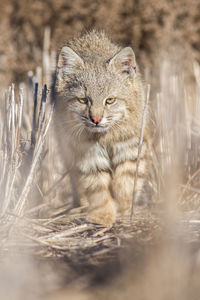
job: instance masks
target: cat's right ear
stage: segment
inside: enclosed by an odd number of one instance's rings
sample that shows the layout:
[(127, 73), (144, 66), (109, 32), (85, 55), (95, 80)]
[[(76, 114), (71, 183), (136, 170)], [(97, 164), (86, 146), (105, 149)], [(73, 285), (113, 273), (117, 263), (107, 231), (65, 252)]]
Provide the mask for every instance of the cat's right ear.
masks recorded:
[(125, 47), (111, 58), (108, 62), (110, 67), (115, 68), (115, 69), (121, 71), (119, 72), (130, 74), (134, 77), (136, 76), (137, 68), (136, 64), (135, 55), (132, 48), (130, 47)]
[(65, 76), (75, 73), (77, 70), (84, 67), (84, 63), (81, 57), (73, 51), (70, 47), (64, 46), (61, 50), (58, 60), (57, 69), (58, 76), (60, 79), (64, 77)]

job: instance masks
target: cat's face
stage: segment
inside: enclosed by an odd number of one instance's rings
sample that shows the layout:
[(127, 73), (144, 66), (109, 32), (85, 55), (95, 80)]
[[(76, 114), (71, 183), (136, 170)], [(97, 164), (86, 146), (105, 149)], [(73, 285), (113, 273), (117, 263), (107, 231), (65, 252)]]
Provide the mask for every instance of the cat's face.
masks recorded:
[(105, 82), (103, 87), (99, 85), (103, 85), (103, 82), (99, 83), (99, 78), (93, 79), (93, 85), (90, 81), (80, 82), (80, 86), (75, 88), (76, 89), (71, 90), (67, 103), (67, 108), (71, 113), (74, 119), (85, 127), (87, 131), (93, 132), (97, 132), (102, 133), (112, 128), (117, 128), (126, 118), (128, 114), (127, 100), (125, 91), (123, 94), (123, 89), (127, 88), (122, 86), (117, 88), (111, 81), (109, 85), (109, 77), (106, 83), (106, 79), (104, 74), (104, 78)]
[(133, 53), (125, 53), (124, 65), (118, 68), (114, 65), (115, 61), (112, 57), (113, 65), (109, 60), (109, 63), (97, 62), (96, 64), (93, 62), (87, 63), (82, 61), (80, 57), (75, 54), (75, 58), (80, 65), (70, 73), (70, 69), (64, 73), (66, 102), (66, 108), (70, 113), (77, 127), (81, 127), (90, 132), (97, 133), (103, 133), (107, 131), (111, 128), (116, 130), (125, 121), (128, 115), (128, 103), (130, 96), (130, 84), (129, 79), (130, 75), (128, 71), (130, 56)]

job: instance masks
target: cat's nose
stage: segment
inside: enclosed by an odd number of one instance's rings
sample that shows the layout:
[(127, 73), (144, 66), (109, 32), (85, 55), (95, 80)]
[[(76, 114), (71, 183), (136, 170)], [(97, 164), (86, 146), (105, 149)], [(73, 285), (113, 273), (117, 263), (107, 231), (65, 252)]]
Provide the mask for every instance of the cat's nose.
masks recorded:
[(93, 123), (98, 124), (102, 119), (102, 117), (98, 116), (92, 116), (90, 117)]

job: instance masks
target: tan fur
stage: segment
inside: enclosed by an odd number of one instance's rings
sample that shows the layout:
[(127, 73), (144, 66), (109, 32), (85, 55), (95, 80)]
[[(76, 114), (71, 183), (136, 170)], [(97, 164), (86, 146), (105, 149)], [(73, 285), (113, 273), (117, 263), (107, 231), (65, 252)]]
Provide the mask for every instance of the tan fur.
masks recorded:
[[(61, 51), (58, 62), (56, 89), (57, 93), (55, 105), (55, 122), (59, 142), (67, 167), (72, 166), (76, 176), (76, 185), (80, 198), (86, 197), (89, 201), (88, 220), (94, 222), (107, 225), (115, 222), (117, 213), (129, 213), (133, 195), (133, 190), (142, 116), (144, 105), (143, 87), (133, 51), (129, 47), (122, 49), (114, 44), (101, 32), (92, 31), (92, 32), (71, 41)], [(137, 191), (141, 190), (146, 172), (146, 153), (148, 137), (146, 129), (141, 156), (138, 177)], [(92, 120), (94, 115), (102, 118), (97, 126)], [(116, 101), (111, 105), (106, 102), (108, 98), (112, 98)], [(80, 99), (86, 99), (87, 103), (80, 103)]]

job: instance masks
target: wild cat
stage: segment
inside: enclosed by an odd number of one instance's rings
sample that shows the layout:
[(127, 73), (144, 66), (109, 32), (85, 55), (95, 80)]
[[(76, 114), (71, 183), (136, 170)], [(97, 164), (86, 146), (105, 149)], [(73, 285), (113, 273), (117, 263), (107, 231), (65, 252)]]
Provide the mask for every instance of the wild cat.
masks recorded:
[[(132, 200), (141, 125), (144, 103), (144, 89), (132, 47), (121, 48), (110, 41), (108, 37), (102, 32), (93, 31), (70, 41), (61, 50), (58, 60), (56, 78), (56, 90), (55, 113), (56, 132), (65, 162), (67, 168), (71, 169), (71, 176), (80, 199), (86, 198), (89, 203), (87, 219), (91, 222), (108, 225), (116, 221), (117, 214), (125, 214), (130, 212)], [(140, 160), (137, 184), (137, 197), (143, 186), (147, 163), (146, 158), (147, 141), (148, 135), (146, 129)]]

